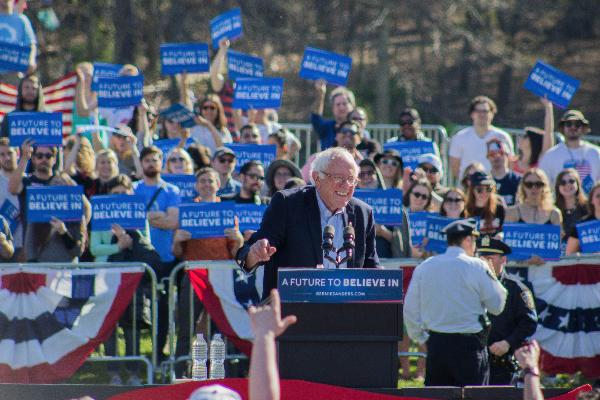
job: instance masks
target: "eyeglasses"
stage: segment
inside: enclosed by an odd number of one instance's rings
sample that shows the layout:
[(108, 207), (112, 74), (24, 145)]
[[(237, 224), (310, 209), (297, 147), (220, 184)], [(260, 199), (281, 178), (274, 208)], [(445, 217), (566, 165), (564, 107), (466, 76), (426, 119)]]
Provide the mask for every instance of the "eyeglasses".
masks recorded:
[(230, 164), (234, 162), (234, 158), (218, 158), (218, 161), (223, 164), (225, 163), (229, 163)]
[(445, 202), (450, 203), (457, 203), (464, 202), (464, 200), (463, 198), (459, 198), (449, 197), (445, 199)]
[(218, 109), (214, 106), (210, 105), (204, 105), (206, 106), (202, 106), (202, 110), (210, 110), (214, 111)]
[(523, 183), (526, 188), (531, 189), (535, 187), (538, 188), (543, 188), (545, 185), (545, 183), (541, 181), (528, 181)]
[(249, 174), (244, 174), (248, 177), (255, 180), (264, 181), (265, 179), (265, 177), (257, 174), (251, 173), (247, 173)]
[(44, 158), (48, 160), (54, 157), (54, 155), (50, 153), (35, 153), (34, 156), (35, 158), (40, 160)]
[(383, 159), (379, 162), (384, 165), (390, 165), (396, 167), (400, 166), (399, 165), (399, 163), (397, 160), (391, 159)]
[(167, 160), (170, 162), (184, 162), (185, 160), (185, 158), (181, 157), (172, 157)]
[(411, 192), (411, 196), (412, 194), (416, 199), (420, 199), (427, 200), (429, 199), (429, 195), (427, 194), (416, 192), (412, 191), (414, 192)]
[(410, 126), (414, 125), (414, 120), (401, 120), (400, 122), (400, 126)]
[(338, 133), (347, 134), (355, 135), (359, 133), (351, 129), (346, 128), (338, 130)]
[(370, 170), (368, 171), (363, 171), (359, 173), (359, 178), (363, 178), (368, 177), (376, 174), (374, 170)]
[(346, 177), (344, 177), (336, 175), (332, 175), (325, 172), (320, 172), (324, 175), (328, 177), (337, 185), (339, 185), (345, 182), (347, 185), (351, 186), (355, 186), (361, 181), (357, 178), (352, 176)]
[(559, 183), (560, 186), (564, 186), (568, 184), (572, 184), (572, 185), (576, 183), (576, 180), (574, 179), (563, 179), (565, 180), (561, 180)]
[(427, 174), (434, 174), (439, 172), (437, 168), (435, 168), (419, 167)]
[(493, 189), (491, 186), (481, 186), (475, 188), (476, 193), (478, 193), (480, 194), (485, 192), (490, 193), (494, 190)]
[(566, 127), (573, 127), (580, 128), (584, 126), (584, 124), (580, 121), (566, 121), (562, 124)]

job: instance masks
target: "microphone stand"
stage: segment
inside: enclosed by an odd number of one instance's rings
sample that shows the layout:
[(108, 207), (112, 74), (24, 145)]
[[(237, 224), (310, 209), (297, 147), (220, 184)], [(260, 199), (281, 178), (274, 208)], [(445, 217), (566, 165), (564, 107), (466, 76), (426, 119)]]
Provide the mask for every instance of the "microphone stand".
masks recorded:
[[(353, 247), (349, 246), (344, 246), (337, 250), (333, 245), (330, 249), (323, 249), (323, 257), (331, 262), (332, 262), (338, 270), (340, 265), (352, 259), (353, 255)], [(335, 253), (335, 258), (330, 255), (330, 251)], [(345, 252), (346, 256), (342, 258), (341, 253)]]

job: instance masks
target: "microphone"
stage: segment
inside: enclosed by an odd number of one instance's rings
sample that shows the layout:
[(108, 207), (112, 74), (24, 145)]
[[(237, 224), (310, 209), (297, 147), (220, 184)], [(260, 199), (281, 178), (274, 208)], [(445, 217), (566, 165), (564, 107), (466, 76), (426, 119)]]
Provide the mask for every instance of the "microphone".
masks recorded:
[(323, 231), (323, 236), (322, 249), (324, 252), (328, 252), (334, 250), (333, 241), (335, 234), (335, 228), (331, 225), (326, 225)]
[(355, 231), (352, 225), (349, 225), (344, 228), (343, 233), (343, 238), (344, 242), (343, 244), (343, 248), (348, 249), (354, 249), (355, 247)]

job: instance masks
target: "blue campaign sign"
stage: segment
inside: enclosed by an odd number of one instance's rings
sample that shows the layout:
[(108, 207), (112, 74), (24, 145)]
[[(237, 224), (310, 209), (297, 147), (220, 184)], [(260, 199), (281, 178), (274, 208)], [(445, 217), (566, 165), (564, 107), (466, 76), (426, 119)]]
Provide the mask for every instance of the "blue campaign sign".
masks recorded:
[(63, 221), (77, 221), (81, 220), (83, 212), (83, 186), (30, 186), (26, 188), (26, 208), (27, 222), (49, 222), (53, 216)]
[(146, 205), (145, 198), (141, 195), (132, 195), (121, 194), (117, 195), (104, 195), (91, 197), (92, 213), (92, 231), (107, 231), (111, 229), (112, 224), (117, 224), (126, 229), (144, 229), (146, 225)]
[(238, 144), (232, 143), (225, 146), (229, 148), (235, 153), (237, 161), (236, 164), (236, 171), (239, 172), (240, 168), (247, 162), (253, 160), (257, 160), (262, 162), (265, 171), (266, 171), (270, 163), (276, 159), (276, 145), (267, 145), (245, 144)]
[(235, 207), (236, 216), (238, 217), (239, 221), (239, 229), (242, 233), (247, 230), (258, 230), (263, 217), (265, 211), (267, 207), (266, 205), (246, 204), (236, 204)]
[(507, 257), (511, 260), (522, 260), (529, 259), (531, 256), (536, 255), (545, 259), (558, 259), (560, 256), (560, 236), (560, 227), (559, 225), (514, 223), (512, 224), (504, 224), (503, 228), (504, 236), (504, 242), (511, 247), (512, 253)]
[(29, 67), (29, 63), (31, 51), (31, 46), (24, 46), (0, 41), (0, 70), (22, 72), (26, 72)]
[(446, 251), (447, 247), (447, 239), (446, 234), (442, 232), (445, 227), (452, 222), (457, 220), (457, 219), (440, 216), (436, 213), (430, 213), (427, 217), (426, 233), (427, 243), (425, 247), (426, 250), (440, 254)]
[(426, 236), (427, 230), (427, 223), (428, 217), (433, 213), (427, 212), (409, 212), (409, 225), (411, 237), (411, 241), (414, 246), (420, 246), (423, 240)]
[(266, 78), (242, 78), (236, 79), (235, 84), (233, 104), (233, 108), (246, 110), (253, 109), (280, 108), (282, 99), (284, 80), (281, 78)]
[(172, 75), (184, 72), (208, 72), (210, 66), (208, 45), (204, 43), (165, 43), (160, 45), (161, 69), (162, 75)]
[(403, 295), (403, 285), (402, 270), (364, 269), (328, 269), (306, 268), (280, 268), (278, 272), (278, 288), (282, 302), (287, 303), (295, 302), (310, 303), (346, 303), (369, 302), (401, 302)]
[(165, 181), (174, 185), (178, 187), (180, 191), (181, 202), (191, 202), (199, 195), (195, 189), (196, 179), (195, 175), (191, 174), (165, 174), (161, 176)]
[(36, 145), (47, 146), (62, 146), (63, 137), (62, 126), (63, 128), (62, 114), (58, 112), (54, 113), (38, 112), (15, 112), (7, 114), (10, 139), (10, 145), (18, 147), (27, 139), (32, 139)]
[(304, 53), (299, 74), (302, 78), (311, 80), (324, 79), (325, 81), (335, 85), (345, 86), (349, 77), (352, 64), (352, 59), (346, 56), (316, 48), (306, 47)]
[(399, 189), (390, 189), (386, 190), (378, 189), (374, 190), (355, 190), (354, 197), (363, 201), (373, 208), (375, 222), (382, 225), (402, 225), (402, 191)]
[(7, 221), (9, 225), (10, 229), (13, 235), (18, 225), (20, 213), (18, 209), (9, 199), (5, 199), (4, 203), (0, 207), (0, 213)]
[(228, 50), (227, 56), (228, 64), (228, 74), (230, 79), (235, 80), (243, 78), (263, 77), (264, 68), (262, 59), (254, 56), (231, 50)]
[(242, 17), (240, 8), (235, 8), (214, 18), (210, 22), (211, 40), (212, 38), (213, 48), (218, 49), (220, 39), (225, 37), (231, 40), (238, 38), (243, 35), (242, 26)]
[(194, 119), (195, 115), (193, 111), (178, 103), (172, 105), (168, 108), (160, 111), (160, 115), (169, 120), (179, 123), (182, 127), (187, 128), (191, 128), (195, 126), (195, 122)]
[(539, 60), (538, 60), (529, 75), (524, 85), (525, 88), (540, 97), (545, 97), (560, 108), (567, 108), (580, 84), (578, 80), (555, 68)]
[(110, 78), (101, 78), (98, 83), (98, 106), (116, 108), (114, 107), (134, 106), (139, 104), (143, 98), (144, 78), (142, 74), (135, 76), (122, 76)]
[(576, 225), (580, 247), (582, 253), (595, 253), (600, 252), (600, 220), (595, 220), (582, 223)]
[(179, 206), (179, 228), (185, 230), (189, 231), (194, 239), (205, 238), (224, 237), (224, 229), (234, 227), (234, 221), (235, 211), (233, 202), (222, 202), (220, 203), (197, 203), (183, 204)]
[[(163, 153), (163, 158), (166, 158), (170, 151), (177, 147), (180, 143), (180, 139), (174, 138), (176, 139), (160, 139), (153, 142), (153, 145), (157, 146)], [(186, 140), (186, 147), (194, 143), (194, 141), (191, 137)]]
[(394, 141), (396, 142), (384, 143), (384, 150), (391, 149), (397, 150), (401, 155), (404, 168), (408, 167), (414, 170), (418, 165), (417, 161), (419, 157), (424, 154), (431, 153), (435, 154), (433, 142), (427, 141)]
[(93, 65), (93, 71), (91, 87), (92, 91), (98, 91), (98, 86), (99, 80), (103, 78), (113, 78), (118, 77), (123, 65), (119, 64), (113, 64), (107, 63), (95, 62)]

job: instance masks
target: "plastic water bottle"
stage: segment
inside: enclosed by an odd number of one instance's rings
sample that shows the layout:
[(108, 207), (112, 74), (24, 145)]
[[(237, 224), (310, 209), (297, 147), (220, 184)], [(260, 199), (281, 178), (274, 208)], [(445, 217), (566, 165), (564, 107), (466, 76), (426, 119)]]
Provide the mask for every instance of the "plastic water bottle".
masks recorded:
[(215, 334), (212, 339), (210, 345), (210, 379), (221, 379), (225, 378), (225, 370), (224, 366), (225, 354), (225, 343), (222, 338), (221, 334)]
[(207, 365), (208, 349), (208, 345), (202, 333), (198, 333), (192, 345), (192, 380), (207, 380)]

